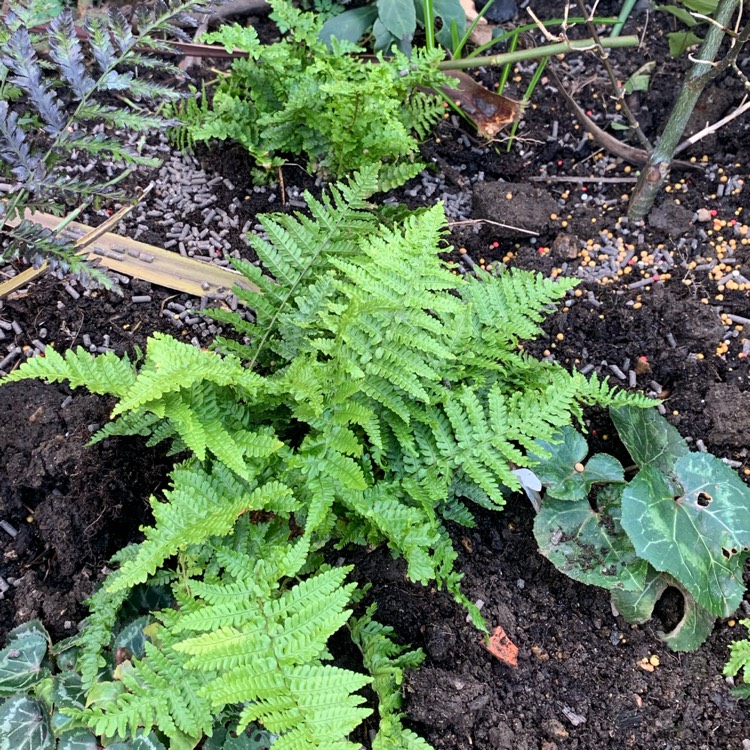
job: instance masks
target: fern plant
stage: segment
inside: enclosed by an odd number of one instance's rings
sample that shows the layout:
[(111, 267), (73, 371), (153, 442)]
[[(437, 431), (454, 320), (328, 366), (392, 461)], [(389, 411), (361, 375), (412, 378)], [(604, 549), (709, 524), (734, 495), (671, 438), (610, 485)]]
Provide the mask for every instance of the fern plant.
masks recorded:
[[(416, 50), (409, 60), (401, 53), (390, 59), (365, 60), (353, 53), (362, 51), (349, 42), (334, 43), (330, 49), (318, 39), (321, 24), (314, 14), (301, 12), (281, 0), (273, 0), (274, 18), (285, 36), (281, 42), (262, 46), (254, 28), (229, 25), (203, 37), (206, 42), (220, 43), (229, 51), (247, 52), (247, 59), (235, 59), (229, 74), (220, 78), (209, 107), (204, 100), (200, 106), (188, 105), (181, 112), (184, 130), (178, 131), (179, 138), (196, 141), (233, 140), (245, 146), (263, 171), (284, 164), (284, 155), (306, 155), (313, 168), (338, 177), (368, 165), (388, 164), (395, 168), (401, 161), (415, 162), (419, 138), (424, 138), (445, 112), (438, 96), (425, 94), (423, 90), (449, 84), (450, 80), (435, 67), (443, 53)], [(414, 163), (406, 173), (402, 162), (397, 183), (417, 173), (422, 166)]]
[[(383, 225), (367, 199), (378, 187), (378, 170), (369, 167), (319, 201), (307, 196), (310, 214), (265, 218), (266, 239), (250, 238), (270, 277), (243, 260), (235, 264), (262, 292), (236, 292), (255, 312), (255, 324), (228, 310), (211, 313), (244, 335), (244, 342), (219, 341), (219, 351), (204, 351), (155, 333), (139, 366), (110, 354), (95, 358), (83, 350), (28, 360), (5, 381), (39, 377), (116, 395), (115, 420), (98, 435), (142, 434), (192, 455), (175, 468), (163, 499), (152, 499), (154, 522), (141, 543), (128, 550), (93, 602), (92, 621), (80, 635), (81, 668), (88, 685), (94, 686), (113, 613), (126, 593), (140, 583), (170, 583), (176, 605), (162, 609), (154, 644), (122, 679), (123, 691), (115, 700), (75, 715), (108, 736), (156, 726), (175, 746), (206, 731), (210, 714), (240, 706), (239, 727), (256, 720), (278, 735), (279, 748), (349, 748), (348, 733), (364, 715), (356, 693), (365, 678), (325, 665), (327, 638), (346, 621), (352, 590), (343, 570), (321, 568), (320, 549), (327, 544), (385, 544), (405, 559), (411, 580), (437, 583), (467, 607), (478, 627), (485, 628), (480, 614), (463, 594), (445, 519), (473, 525), (470, 503), (502, 509), (506, 490), (521, 487), (514, 470), (532, 463), (526, 452), (578, 417), (584, 404), (649, 404), (646, 399), (613, 391), (605, 383), (526, 356), (518, 344), (537, 335), (545, 313), (575, 282), (552, 282), (529, 272), (509, 271), (462, 279), (438, 256), (446, 219), (440, 206)], [(399, 737), (397, 705), (382, 718), (382, 729)], [(376, 635), (362, 626), (354, 631), (359, 643)], [(370, 659), (379, 695), (389, 693), (378, 681), (376, 660)]]
[[(152, 10), (139, 7), (132, 26), (117, 9), (87, 17), (82, 29), (76, 28), (71, 11), (60, 12), (44, 32), (33, 32), (33, 11), (21, 4), (0, 20), (0, 177), (8, 197), (0, 205), (0, 261), (7, 262), (20, 255), (36, 265), (45, 260), (62, 269), (95, 274), (101, 281), (107, 278), (77, 257), (69, 240), (24, 218), (24, 211), (50, 211), (61, 216), (69, 207), (106, 197), (124, 198), (116, 186), (136, 166), (155, 166), (155, 159), (141, 155), (136, 145), (127, 145), (123, 131), (147, 132), (167, 126), (164, 118), (145, 112), (139, 103), (177, 99), (181, 95), (171, 87), (147, 78), (151, 71), (176, 72), (176, 68), (161, 56), (170, 49), (164, 35), (188, 38), (179, 26), (193, 22), (187, 11), (199, 10), (204, 0), (159, 0)], [(78, 177), (59, 168), (81, 156), (111, 160), (120, 165), (120, 171), (109, 180)], [(93, 133), (94, 125), (103, 126), (103, 131)]]

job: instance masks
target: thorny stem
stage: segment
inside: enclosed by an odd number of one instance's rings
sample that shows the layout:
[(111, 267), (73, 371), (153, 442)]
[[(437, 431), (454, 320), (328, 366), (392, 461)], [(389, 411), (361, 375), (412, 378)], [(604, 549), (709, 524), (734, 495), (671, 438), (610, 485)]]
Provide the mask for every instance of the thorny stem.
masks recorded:
[[(534, 60), (566, 53), (577, 50), (590, 50), (595, 48), (596, 42), (592, 39), (585, 39), (581, 40), (569, 40), (540, 47), (518, 50), (511, 53), (505, 53), (482, 57), (466, 58), (458, 60), (450, 60), (439, 63), (437, 67), (441, 70), (460, 70), (485, 66), (500, 66), (528, 60)], [(623, 37), (609, 38), (601, 40), (601, 45), (606, 48), (617, 48), (638, 46), (639, 41), (637, 36), (625, 36)]]
[(584, 0), (576, 0), (580, 13), (586, 20), (586, 26), (591, 36), (596, 42), (596, 51), (606, 71), (612, 86), (617, 101), (621, 106), (622, 111), (643, 148), (648, 152), (652, 151), (653, 146), (643, 132), (637, 120), (625, 100), (622, 86), (609, 59), (609, 55), (605, 52), (602, 42), (595, 25), (592, 20), (594, 14), (587, 11)]
[[(627, 216), (632, 220), (638, 221), (643, 219), (651, 209), (658, 193), (669, 175), (671, 162), (681, 137), (693, 112), (697, 102), (707, 82), (723, 69), (723, 62), (716, 66), (714, 62), (724, 36), (733, 16), (740, 4), (740, 0), (720, 0), (714, 18), (716, 23), (710, 25), (694, 65), (688, 73), (663, 132), (647, 163), (643, 169), (631, 199)], [(739, 46), (747, 40), (747, 26), (740, 36), (735, 38), (734, 43)]]

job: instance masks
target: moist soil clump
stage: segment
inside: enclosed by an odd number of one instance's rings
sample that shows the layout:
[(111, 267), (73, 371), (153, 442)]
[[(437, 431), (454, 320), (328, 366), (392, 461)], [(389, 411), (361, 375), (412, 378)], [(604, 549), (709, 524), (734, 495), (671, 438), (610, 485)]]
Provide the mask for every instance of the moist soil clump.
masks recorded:
[[(740, 118), (680, 156), (695, 161), (697, 168), (674, 174), (645, 225), (630, 225), (623, 217), (635, 170), (605, 153), (583, 133), (550, 80), (543, 79), (509, 153), (503, 143), (485, 144), (459, 118), (448, 117), (421, 149), (432, 169), (386, 197), (414, 208), (444, 199), (451, 229), (446, 256), (464, 274), (503, 265), (581, 279), (581, 284), (545, 323), (542, 337), (525, 345), (528, 352), (657, 396), (667, 417), (689, 441), (748, 469), (750, 323), (746, 289), (731, 287), (732, 273), (750, 278), (745, 182), (750, 157), (747, 119)], [(750, 739), (750, 716), (721, 675), (731, 641), (745, 634), (733, 619), (719, 620), (710, 639), (696, 654), (672, 654), (656, 636), (679, 620), (681, 603), (676, 591), (665, 597), (654, 620), (636, 628), (612, 613), (607, 592), (570, 581), (539, 555), (532, 534), (533, 515), (527, 500), (514, 496), (502, 514), (479, 513), (477, 529), (453, 529), (465, 593), (482, 607), (489, 628), (501, 626), (520, 650), (518, 668), (512, 669), (491, 656), (463, 610), (441, 591), (408, 583), (403, 566), (382, 549), (348, 552), (358, 580), (372, 582), (379, 620), (395, 628), (402, 642), (425, 649), (426, 661), (405, 683), (407, 721), (438, 750), (603, 750), (618, 748), (725, 750)], [(138, 439), (113, 438), (89, 447), (92, 432), (107, 421), (112, 401), (54, 385), (19, 383), (0, 388), (0, 516), (15, 534), (2, 529), (0, 631), (39, 616), (55, 638), (71, 635), (87, 612), (81, 602), (93, 591), (111, 554), (140, 537), (139, 526), (149, 520), (148, 498), (163, 489), (171, 462)], [(3, 328), (2, 346), (19, 346), (29, 353), (38, 339), (61, 350), (80, 345), (131, 354), (157, 329), (204, 346), (220, 331), (182, 322), (196, 300), (133, 279), (122, 295), (79, 287), (75, 300), (61, 281), (50, 276), (1, 303), (0, 320), (21, 330)], [(300, 209), (302, 187), (319, 194), (322, 185), (294, 165), (284, 169), (286, 186), (252, 186), (250, 161), (236, 145), (196, 150), (190, 168), (223, 178), (214, 189), (216, 208), (237, 202), (223, 240), (246, 259), (256, 260), (241, 231), (253, 231), (259, 212)], [(658, 12), (649, 18), (647, 49), (611, 52), (613, 63), (624, 75), (651, 58), (659, 61), (648, 90), (628, 100), (652, 141), (666, 119), (688, 63), (665, 54), (672, 18)], [(568, 83), (593, 81), (576, 92), (577, 101), (603, 126), (618, 115), (594, 57), (577, 55), (566, 60), (559, 71)], [(731, 73), (711, 84), (694, 118), (694, 132), (723, 116), (738, 103), (742, 88)], [(621, 453), (606, 413), (587, 414), (591, 450)], [(169, 240), (170, 227), (150, 222), (140, 239), (164, 246)], [(636, 15), (624, 32), (642, 34), (647, 19)], [(560, 14), (554, 2), (534, 7), (541, 18)], [(205, 213), (183, 216), (186, 225), (203, 226)], [(119, 230), (132, 235), (142, 218), (131, 218)], [(603, 3), (598, 12), (618, 14), (619, 3)], [(159, 183), (141, 210), (154, 210)], [(484, 71), (480, 77), (493, 87), (498, 72)], [(505, 93), (520, 98), (524, 80)], [(750, 615), (747, 600), (738, 616)]]

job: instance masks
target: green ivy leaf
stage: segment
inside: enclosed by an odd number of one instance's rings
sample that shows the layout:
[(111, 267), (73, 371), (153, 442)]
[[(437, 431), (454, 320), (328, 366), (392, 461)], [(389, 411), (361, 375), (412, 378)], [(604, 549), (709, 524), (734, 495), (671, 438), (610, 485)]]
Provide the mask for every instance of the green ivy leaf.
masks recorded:
[(637, 557), (632, 544), (620, 526), (620, 504), (621, 488), (609, 486), (602, 489), (597, 498), (597, 511), (593, 510), (587, 499), (572, 501), (546, 497), (534, 523), (534, 534), (542, 554), (552, 562), (556, 568), (568, 576), (584, 583), (610, 589), (618, 588), (636, 590), (642, 588), (649, 564)]
[(641, 469), (652, 466), (666, 473), (671, 473), (676, 460), (689, 452), (689, 447), (676, 429), (654, 409), (643, 409), (626, 406), (610, 408), (610, 415), (617, 429), (619, 436), (636, 465)]
[(667, 633), (658, 630), (656, 635), (674, 651), (695, 651), (702, 645), (712, 632), (716, 617), (698, 604), (692, 596), (675, 580), (665, 573), (660, 573), (650, 566), (641, 589), (630, 591), (612, 591), (611, 598), (613, 604), (625, 620), (633, 624), (642, 624), (651, 619), (655, 605), (668, 587), (678, 588), (683, 598), (684, 606), (683, 617), (674, 629)]
[(536, 463), (533, 470), (547, 490), (548, 495), (558, 499), (567, 501), (584, 500), (588, 495), (594, 483), (624, 482), (623, 466), (613, 457), (605, 454), (595, 454), (585, 465), (583, 471), (578, 471), (575, 465), (581, 465), (588, 452), (588, 447), (584, 438), (573, 427), (564, 427), (552, 441), (537, 440), (536, 444), (549, 455), (549, 459), (532, 454), (528, 457)]
[(9, 698), (0, 705), (0, 750), (53, 750), (55, 743), (46, 713), (41, 703), (26, 696), (18, 694)]
[(732, 470), (713, 455), (701, 453), (688, 453), (677, 460), (674, 469), (675, 478), (681, 487), (682, 495), (675, 497), (666, 477), (652, 465), (643, 469), (623, 492), (622, 505), (622, 525), (632, 541), (639, 556), (649, 561), (657, 570), (670, 573), (694, 596), (698, 603), (717, 616), (728, 616), (739, 606), (744, 590), (742, 577), (744, 557), (742, 553), (750, 547), (750, 492)]

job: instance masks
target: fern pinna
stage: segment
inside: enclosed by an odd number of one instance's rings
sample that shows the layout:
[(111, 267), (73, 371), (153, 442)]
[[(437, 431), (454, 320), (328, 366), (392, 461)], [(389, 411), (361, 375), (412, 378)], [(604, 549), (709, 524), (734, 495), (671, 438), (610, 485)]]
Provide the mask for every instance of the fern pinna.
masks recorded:
[[(75, 26), (71, 10), (59, 13), (44, 32), (35, 31), (37, 4), (13, 3), (13, 10), (0, 19), (0, 177), (7, 190), (7, 201), (0, 200), (0, 240), (9, 240), (0, 253), (0, 261), (6, 262), (20, 255), (37, 264), (46, 259), (54, 266), (94, 275), (106, 283), (106, 277), (77, 256), (71, 242), (23, 217), (25, 211), (51, 211), (62, 215), (66, 206), (86, 204), (103, 195), (123, 199), (126, 195), (115, 186), (137, 166), (155, 166), (159, 161), (141, 154), (136, 144), (127, 143), (126, 133), (150, 132), (170, 124), (162, 117), (144, 112), (139, 102), (175, 101), (182, 95), (173, 88), (147, 78), (149, 71), (181, 72), (162, 55), (172, 49), (163, 37), (189, 38), (181, 26), (196, 23), (190, 14), (205, 5), (204, 0), (159, 0), (152, 9), (139, 7), (131, 24), (115, 7), (106, 14), (90, 14), (80, 30)], [(83, 155), (120, 164), (122, 170), (108, 181), (78, 177), (58, 168)], [(10, 222), (21, 221), (15, 228)]]
[[(461, 594), (455, 553), (443, 520), (473, 524), (470, 503), (500, 510), (506, 492), (520, 486), (514, 470), (530, 464), (525, 452), (580, 415), (583, 404), (648, 404), (645, 398), (614, 392), (605, 384), (524, 355), (518, 342), (536, 336), (545, 311), (575, 284), (520, 271), (482, 272), (475, 278), (459, 278), (438, 256), (445, 219), (439, 206), (392, 224), (382, 223), (367, 199), (377, 188), (377, 170), (369, 168), (319, 201), (308, 196), (310, 216), (278, 216), (264, 220), (267, 239), (251, 238), (253, 246), (271, 277), (244, 261), (236, 264), (262, 292), (236, 292), (255, 313), (255, 324), (228, 310), (211, 313), (243, 334), (245, 343), (219, 341), (220, 351), (203, 351), (156, 333), (139, 367), (110, 355), (93, 357), (83, 350), (28, 360), (5, 380), (33, 377), (67, 381), (118, 396), (114, 422), (98, 436), (139, 433), (192, 454), (172, 471), (172, 487), (152, 502), (154, 523), (105, 584), (102, 608), (139, 583), (170, 581), (176, 606), (159, 613), (160, 624), (145, 659), (130, 666), (117, 701), (78, 714), (107, 736), (154, 725), (180, 747), (176, 738), (207, 733), (207, 715), (239, 704), (241, 726), (256, 720), (278, 735), (279, 748), (351, 747), (346, 735), (364, 714), (356, 694), (363, 677), (324, 665), (326, 638), (346, 621), (352, 589), (342, 569), (320, 569), (319, 550), (328, 543), (386, 544), (405, 559), (410, 579), (443, 586), (468, 607), (477, 626), (484, 627), (480, 614)], [(88, 681), (106, 641), (100, 624), (79, 638)], [(394, 713), (382, 726), (396, 734)], [(193, 724), (180, 716), (189, 710)]]

